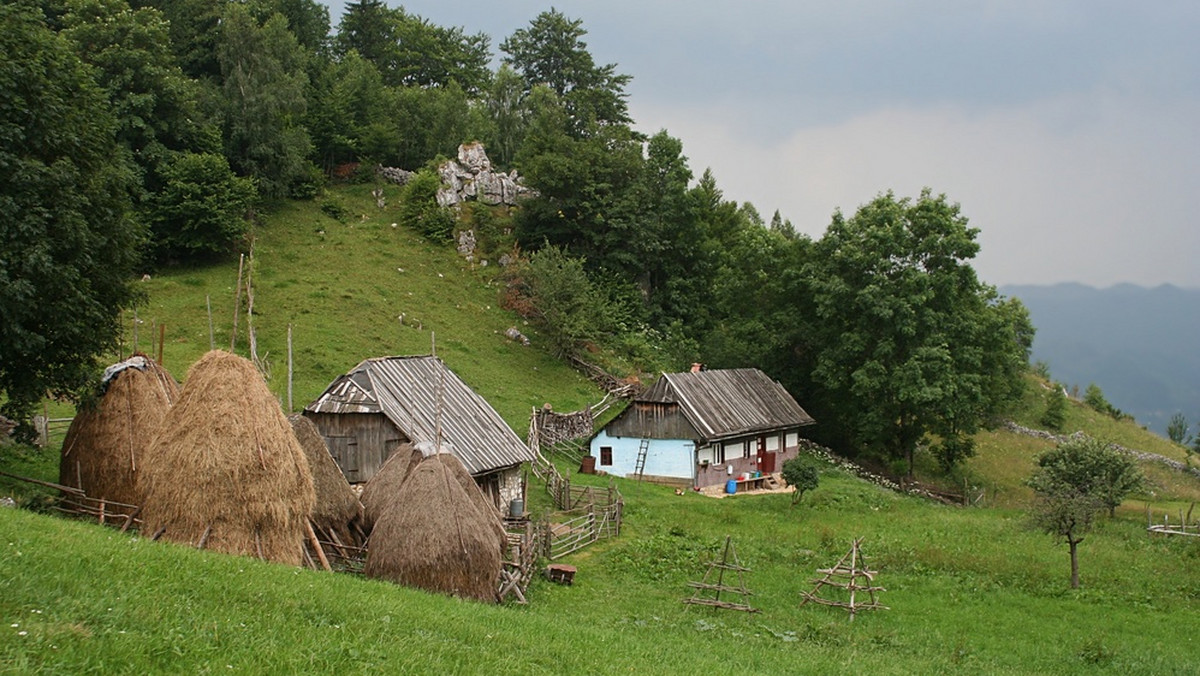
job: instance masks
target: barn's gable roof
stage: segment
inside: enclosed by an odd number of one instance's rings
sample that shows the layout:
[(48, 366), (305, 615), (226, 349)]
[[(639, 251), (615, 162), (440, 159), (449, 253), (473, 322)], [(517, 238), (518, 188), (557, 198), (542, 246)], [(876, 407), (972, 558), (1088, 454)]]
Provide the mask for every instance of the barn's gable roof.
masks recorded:
[(322, 395), (304, 410), (316, 413), (382, 413), (414, 443), (426, 442), (436, 444), (440, 433), (441, 442), (448, 445), (471, 474), (479, 474), (533, 460), (532, 453), (492, 407), (435, 356), (393, 356), (367, 359), (346, 374), (336, 379)]
[(713, 441), (754, 433), (765, 433), (805, 426), (815, 422), (782, 386), (757, 368), (742, 368), (679, 373), (664, 373), (637, 401), (676, 404), (704, 441)]

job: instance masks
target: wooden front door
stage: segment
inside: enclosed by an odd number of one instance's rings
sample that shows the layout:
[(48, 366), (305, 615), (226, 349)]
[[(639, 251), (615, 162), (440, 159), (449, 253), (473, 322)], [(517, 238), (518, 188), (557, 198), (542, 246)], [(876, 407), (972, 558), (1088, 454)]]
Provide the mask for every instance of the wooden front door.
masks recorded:
[(760, 436), (757, 440), (756, 466), (758, 470), (766, 474), (774, 471), (774, 453), (767, 452), (766, 447), (766, 437)]

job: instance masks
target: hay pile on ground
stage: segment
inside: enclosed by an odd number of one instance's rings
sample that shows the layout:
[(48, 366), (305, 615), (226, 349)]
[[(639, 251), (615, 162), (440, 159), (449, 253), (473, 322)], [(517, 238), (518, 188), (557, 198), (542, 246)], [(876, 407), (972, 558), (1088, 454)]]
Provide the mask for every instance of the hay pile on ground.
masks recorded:
[(251, 362), (228, 352), (210, 351), (191, 368), (180, 397), (163, 421), (163, 430), (155, 439), (142, 474), (146, 489), (143, 532), (148, 535), (159, 534), (168, 539), (228, 553), (254, 556), (292, 565), (301, 565), (308, 524), (316, 500), (309, 463), (278, 403)]
[(138, 476), (152, 441), (171, 405), (179, 397), (179, 389), (174, 379), (156, 361), (136, 353), (128, 360), (110, 368), (111, 373), (100, 396), (78, 411), (68, 430), (61, 452), (59, 484), (82, 489), (88, 496), (130, 505), (141, 505), (144, 493), (138, 486)]
[(344, 544), (358, 545), (358, 538), (352, 536), (352, 523), (362, 521), (363, 507), (331, 455), (323, 438), (313, 422), (300, 413), (287, 417), (298, 442), (306, 455), (313, 478), (316, 497), (316, 502), (311, 519), (317, 527), (327, 532), (335, 533)]
[(364, 573), (369, 577), (389, 580), (404, 585), (465, 598), (489, 602), (496, 601), (505, 542), (495, 516), (478, 508), (477, 503), (463, 487), (460, 476), (470, 477), (459, 461), (450, 454), (439, 454), (418, 464), (405, 481), (396, 497), (380, 516), (372, 532)]
[(364, 509), (364, 528), (368, 534), (381, 515), (395, 499), (407, 477), (424, 458), (422, 452), (409, 443), (403, 443), (388, 458), (380, 469), (365, 485), (360, 498)]

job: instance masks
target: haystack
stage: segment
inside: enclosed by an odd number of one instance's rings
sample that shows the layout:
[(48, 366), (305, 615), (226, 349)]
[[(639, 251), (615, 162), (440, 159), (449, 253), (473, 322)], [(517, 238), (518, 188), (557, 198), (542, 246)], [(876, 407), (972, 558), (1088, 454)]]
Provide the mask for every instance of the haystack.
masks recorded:
[(311, 519), (317, 527), (327, 532), (335, 533), (345, 544), (358, 544), (357, 539), (351, 536), (351, 525), (356, 521), (361, 522), (363, 511), (362, 505), (331, 455), (323, 438), (313, 422), (300, 413), (287, 417), (298, 442), (306, 455), (313, 478), (316, 497), (316, 502)]
[(279, 405), (252, 363), (228, 352), (210, 351), (191, 368), (178, 401), (164, 419), (162, 432), (155, 438), (142, 475), (147, 490), (143, 508), (143, 532), (175, 541), (233, 554), (249, 555), (298, 566), (303, 560), (303, 544), (315, 503), (314, 484), (308, 461)]
[(127, 360), (109, 367), (106, 371), (99, 397), (80, 408), (70, 426), (61, 449), (59, 484), (82, 489), (88, 496), (129, 505), (140, 505), (144, 497), (137, 480), (151, 443), (171, 405), (179, 397), (179, 389), (174, 379), (156, 361), (137, 353)]
[(405, 481), (396, 497), (380, 516), (372, 532), (364, 572), (369, 577), (389, 580), (400, 584), (465, 598), (489, 602), (495, 602), (501, 570), (504, 539), (497, 531), (497, 519), (490, 513), (479, 511), (475, 501), (463, 487), (459, 475), (469, 476), (458, 460), (449, 454), (439, 454), (418, 464)]
[(405, 443), (399, 446), (387, 459), (379, 470), (364, 486), (361, 499), (364, 510), (363, 528), (369, 534), (376, 522), (398, 495), (404, 482), (410, 474), (423, 459), (424, 455), (411, 444)]

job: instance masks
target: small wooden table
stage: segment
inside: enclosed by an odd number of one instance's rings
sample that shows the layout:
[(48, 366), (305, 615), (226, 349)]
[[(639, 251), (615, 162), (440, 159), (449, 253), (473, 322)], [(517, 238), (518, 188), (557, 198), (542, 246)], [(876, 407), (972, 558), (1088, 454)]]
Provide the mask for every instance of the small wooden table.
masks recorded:
[(564, 564), (550, 564), (546, 570), (546, 575), (549, 580), (560, 584), (571, 585), (576, 572), (576, 567)]

